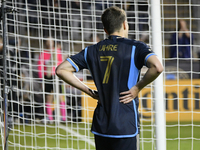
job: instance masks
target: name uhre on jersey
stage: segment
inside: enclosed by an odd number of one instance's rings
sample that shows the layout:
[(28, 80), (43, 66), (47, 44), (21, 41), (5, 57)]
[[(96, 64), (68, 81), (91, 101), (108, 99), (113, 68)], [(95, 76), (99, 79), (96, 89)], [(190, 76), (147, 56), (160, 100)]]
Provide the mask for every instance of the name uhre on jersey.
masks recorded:
[(111, 44), (107, 45), (100, 45), (99, 47), (99, 51), (117, 51), (117, 49), (118, 45), (114, 45)]

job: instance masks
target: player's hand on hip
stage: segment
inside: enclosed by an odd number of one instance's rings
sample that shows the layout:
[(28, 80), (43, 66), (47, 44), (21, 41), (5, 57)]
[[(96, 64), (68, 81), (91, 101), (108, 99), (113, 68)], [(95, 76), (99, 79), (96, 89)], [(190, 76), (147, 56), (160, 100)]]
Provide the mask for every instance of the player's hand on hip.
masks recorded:
[(93, 98), (98, 100), (99, 98), (98, 91), (89, 89), (89, 90), (91, 94), (89, 95)]
[(124, 103), (125, 104), (130, 102), (133, 101), (134, 98), (138, 96), (139, 90), (136, 86), (133, 86), (130, 90), (126, 91), (120, 93), (121, 97), (119, 98), (121, 103)]

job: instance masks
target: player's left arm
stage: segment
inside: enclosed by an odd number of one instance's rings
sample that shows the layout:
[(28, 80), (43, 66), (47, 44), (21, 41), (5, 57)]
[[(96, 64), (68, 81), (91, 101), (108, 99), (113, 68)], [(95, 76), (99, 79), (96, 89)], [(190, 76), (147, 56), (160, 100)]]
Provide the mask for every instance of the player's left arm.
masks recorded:
[(89, 95), (95, 99), (98, 99), (98, 93), (95, 91), (91, 89), (81, 81), (73, 74), (76, 70), (67, 60), (63, 62), (56, 68), (56, 75), (60, 78), (65, 82), (74, 87)]
[(156, 55), (151, 55), (147, 60), (147, 65), (148, 69), (144, 76), (143, 77), (136, 85), (132, 87), (129, 91), (122, 92), (119, 94), (123, 96), (120, 97), (120, 102), (124, 103), (128, 103), (132, 101), (135, 97), (137, 97), (139, 92), (147, 85), (153, 81), (162, 73), (163, 69), (162, 63), (160, 61)]

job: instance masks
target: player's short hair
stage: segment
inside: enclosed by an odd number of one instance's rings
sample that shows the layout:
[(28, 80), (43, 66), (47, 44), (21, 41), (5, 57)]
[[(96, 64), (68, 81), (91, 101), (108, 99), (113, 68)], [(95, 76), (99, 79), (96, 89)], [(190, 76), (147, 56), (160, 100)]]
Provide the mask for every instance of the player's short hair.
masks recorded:
[(102, 22), (104, 27), (107, 31), (109, 35), (115, 32), (115, 31), (119, 31), (121, 28), (122, 27), (122, 23), (126, 20), (126, 14), (124, 10), (119, 8), (120, 7), (113, 6), (108, 8), (103, 12), (103, 13), (101, 17)]

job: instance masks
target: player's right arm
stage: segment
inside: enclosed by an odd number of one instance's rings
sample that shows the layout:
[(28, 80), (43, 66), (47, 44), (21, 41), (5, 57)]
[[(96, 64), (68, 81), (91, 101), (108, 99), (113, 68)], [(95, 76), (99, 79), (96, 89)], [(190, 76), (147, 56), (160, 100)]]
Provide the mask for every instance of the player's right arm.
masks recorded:
[(76, 70), (69, 62), (69, 61), (65, 60), (67, 61), (62, 62), (56, 69), (56, 75), (60, 78), (65, 82), (74, 87), (89, 95), (95, 99), (98, 99), (98, 93), (91, 89), (81, 81), (73, 74)]
[(120, 97), (120, 102), (124, 103), (128, 103), (132, 101), (135, 97), (137, 97), (139, 92), (147, 85), (153, 81), (162, 73), (163, 69), (163, 67), (160, 61), (156, 55), (154, 55), (150, 56), (147, 60), (147, 65), (148, 69), (144, 76), (143, 77), (136, 85), (132, 87), (129, 91), (122, 92), (119, 94), (123, 96)]

